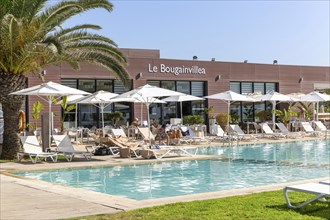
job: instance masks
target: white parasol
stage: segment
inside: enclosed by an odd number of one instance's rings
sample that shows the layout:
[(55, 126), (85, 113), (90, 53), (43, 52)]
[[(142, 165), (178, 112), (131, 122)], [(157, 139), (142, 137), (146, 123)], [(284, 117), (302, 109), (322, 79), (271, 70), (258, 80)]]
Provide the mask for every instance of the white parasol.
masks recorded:
[(226, 102), (228, 106), (228, 113), (227, 124), (227, 128), (229, 128), (229, 122), (230, 108), (230, 104), (237, 101), (250, 102), (254, 102), (255, 100), (251, 98), (244, 95), (239, 94), (235, 92), (228, 90), (230, 91), (227, 91), (215, 94), (209, 96), (205, 96), (204, 98), (213, 99), (217, 99), (222, 100)]
[[(182, 93), (178, 92), (150, 85), (147, 84), (145, 85), (124, 93), (116, 97), (119, 98), (133, 98), (145, 104), (147, 108), (147, 113), (148, 125), (150, 125), (149, 108), (150, 104), (154, 103), (155, 99), (153, 98), (169, 96), (174, 96), (185, 95)], [(148, 133), (150, 144), (151, 146), (150, 133), (150, 128)]]
[(52, 120), (51, 113), (52, 97), (58, 97), (72, 95), (86, 95), (91, 93), (76, 89), (56, 83), (50, 81), (50, 82), (40, 84), (40, 85), (35, 86), (21, 90), (11, 93), (11, 95), (35, 95), (48, 102), (49, 106), (49, 139), (48, 148), (50, 148), (51, 142), (51, 130)]
[(117, 94), (100, 90), (88, 96), (84, 97), (80, 99), (75, 100), (69, 103), (84, 104), (92, 104), (97, 107), (99, 107), (101, 111), (102, 129), (103, 136), (105, 135), (104, 130), (104, 109), (113, 102), (111, 99), (119, 95)]
[(277, 92), (272, 92), (268, 93), (264, 95), (254, 97), (255, 100), (260, 101), (270, 101), (272, 104), (272, 123), (273, 121), (272, 129), (275, 130), (275, 110), (277, 102), (290, 102), (297, 101), (297, 99)]
[[(129, 102), (138, 103), (142, 103), (145, 101), (140, 98), (119, 98), (115, 97), (112, 99), (111, 100), (118, 102)], [(150, 102), (154, 104), (154, 103), (161, 104), (166, 104), (166, 102), (162, 100), (156, 98), (152, 98), (151, 97)], [(143, 120), (142, 117), (142, 112), (143, 114), (142, 106), (144, 105), (141, 105), (141, 124)]]
[(181, 119), (183, 118), (182, 115), (182, 102), (187, 101), (204, 100), (206, 99), (190, 95), (182, 95), (180, 96), (171, 96), (161, 100), (164, 100), (162, 101), (171, 102), (180, 102), (180, 109), (181, 115)]
[(318, 120), (319, 102), (325, 102), (330, 101), (330, 97), (329, 95), (320, 93), (316, 91), (314, 91), (300, 97), (300, 100), (304, 102), (315, 102), (317, 103), (316, 112), (316, 121)]

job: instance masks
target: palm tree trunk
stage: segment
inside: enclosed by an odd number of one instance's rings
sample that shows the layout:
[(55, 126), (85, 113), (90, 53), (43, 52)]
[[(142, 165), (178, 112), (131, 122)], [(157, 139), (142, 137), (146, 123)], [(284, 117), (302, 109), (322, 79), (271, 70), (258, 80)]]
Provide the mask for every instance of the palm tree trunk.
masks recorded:
[(0, 103), (2, 104), (2, 108), (4, 120), (4, 129), (3, 138), (2, 151), (0, 157), (2, 159), (7, 159), (11, 160), (14, 159), (21, 146), (19, 139), (19, 111), (23, 103), (24, 96), (10, 95), (9, 94), (16, 91), (20, 90), (26, 87), (26, 78), (22, 75), (15, 74), (9, 73), (0, 73)]

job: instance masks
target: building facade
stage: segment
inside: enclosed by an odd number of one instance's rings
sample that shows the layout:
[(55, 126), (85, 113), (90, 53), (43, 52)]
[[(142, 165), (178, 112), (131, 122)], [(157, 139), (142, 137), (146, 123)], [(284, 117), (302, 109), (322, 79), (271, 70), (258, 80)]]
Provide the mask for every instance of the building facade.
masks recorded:
[[(82, 64), (80, 71), (74, 71), (68, 64), (63, 64), (46, 68), (45, 81), (54, 81), (72, 87), (84, 90), (92, 93), (99, 90), (104, 90), (120, 94), (131, 89), (147, 84), (153, 85), (201, 97), (229, 90), (244, 94), (257, 92), (264, 94), (271, 91), (275, 91), (285, 94), (300, 92), (305, 93), (320, 89), (330, 88), (330, 67), (302, 66), (271, 64), (257, 64), (245, 62), (224, 62), (212, 60), (208, 61), (198, 60), (196, 56), (191, 60), (164, 59), (160, 57), (160, 50), (132, 49), (120, 49), (128, 59), (127, 69), (130, 75), (132, 87), (127, 89), (104, 68), (89, 64)], [(200, 114), (205, 115), (204, 108), (213, 106), (215, 115), (221, 112), (227, 112), (227, 104), (219, 100), (207, 100), (203, 101), (182, 102), (182, 115)], [(145, 107), (141, 104), (123, 103), (114, 103), (105, 109), (105, 114), (115, 111), (120, 111), (124, 113), (125, 118), (128, 123), (134, 118), (146, 120), (147, 114)], [(166, 104), (153, 104), (150, 109), (150, 118), (155, 119), (162, 123), (168, 123), (171, 118), (177, 118), (181, 115), (179, 103), (168, 103)], [(231, 113), (238, 115), (240, 121), (256, 121), (255, 111), (270, 109), (267, 103), (234, 103), (231, 107)], [(100, 127), (98, 108), (92, 105), (79, 105), (78, 116), (79, 126), (90, 127), (94, 125)], [(42, 101), (37, 97), (27, 97), (26, 110), (29, 116), (27, 120), (31, 121), (33, 103), (37, 100)], [(61, 115), (61, 106), (53, 106), (55, 127), (60, 127)], [(73, 127), (75, 114), (71, 112), (65, 116), (66, 127)], [(28, 87), (40, 84), (40, 80), (35, 77), (28, 77)], [(46, 102), (44, 112), (48, 111)], [(105, 115), (106, 123), (110, 123)]]

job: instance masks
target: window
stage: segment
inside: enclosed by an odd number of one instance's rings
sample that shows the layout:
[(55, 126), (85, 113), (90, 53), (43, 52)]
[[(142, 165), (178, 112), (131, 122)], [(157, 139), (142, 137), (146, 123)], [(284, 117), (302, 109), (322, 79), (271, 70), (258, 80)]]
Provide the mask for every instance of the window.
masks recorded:
[(265, 94), (265, 84), (263, 83), (254, 83), (254, 91), (252, 92), (256, 93)]
[(96, 91), (95, 88), (95, 80), (79, 80), (79, 87), (77, 87), (81, 90), (88, 92), (94, 93)]
[(252, 82), (242, 82), (241, 85), (241, 94), (248, 94), (253, 92), (252, 89)]
[[(259, 119), (256, 115), (257, 112), (265, 110), (267, 111), (271, 111), (271, 104), (268, 103), (270, 102), (258, 103), (250, 103), (244, 102), (238, 103), (236, 102), (231, 105), (230, 109), (231, 115), (234, 115), (239, 118), (240, 121), (258, 121)], [(230, 90), (240, 94), (257, 93), (265, 94), (277, 90), (277, 83), (252, 82), (230, 82)]]
[(113, 86), (112, 82), (114, 81), (111, 80), (97, 80), (96, 83), (97, 83), (96, 88), (97, 86), (97, 91), (101, 90), (109, 92), (113, 92)]
[(121, 94), (126, 92), (129, 91), (129, 90), (124, 87), (123, 83), (119, 80), (114, 80), (114, 93)]
[(148, 84), (152, 86), (155, 86), (160, 87), (160, 81), (147, 81), (147, 85)]
[(266, 83), (266, 93), (273, 92), (271, 91), (276, 91), (276, 83)]
[(175, 81), (162, 81), (161, 83), (161, 87), (166, 89), (175, 91)]
[(230, 82), (230, 90), (232, 91), (240, 94), (241, 92), (240, 86), (240, 82)]
[(77, 88), (77, 80), (75, 79), (62, 79), (61, 82), (61, 84), (72, 88)]
[(202, 82), (191, 82), (191, 95), (200, 97), (205, 96), (204, 91), (204, 84), (206, 83)]
[(186, 81), (177, 81), (177, 91), (182, 93), (189, 94), (190, 94), (190, 82)]

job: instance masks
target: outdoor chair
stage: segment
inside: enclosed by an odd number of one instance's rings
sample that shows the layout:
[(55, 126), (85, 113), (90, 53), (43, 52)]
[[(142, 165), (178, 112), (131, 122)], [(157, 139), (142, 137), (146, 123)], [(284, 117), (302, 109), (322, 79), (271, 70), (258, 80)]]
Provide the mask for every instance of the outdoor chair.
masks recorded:
[(311, 134), (311, 135), (315, 136), (319, 135), (319, 132), (314, 130), (309, 122), (301, 122), (301, 124), (304, 130), (307, 134)]
[(313, 121), (313, 122), (315, 125), (315, 130), (320, 131), (326, 132), (327, 130), (326, 126), (320, 121)]
[(190, 143), (194, 142), (194, 140), (192, 136), (190, 135), (189, 128), (186, 126), (180, 125), (179, 128), (181, 130), (182, 136), (179, 140), (179, 144), (192, 144)]
[(216, 140), (225, 141), (229, 139), (229, 136), (226, 134), (225, 133), (221, 127), (222, 126), (218, 125), (215, 127), (215, 131), (214, 131), (216, 136), (212, 139), (212, 141)]
[[(284, 189), (284, 194), (286, 201), (288, 207), (290, 208), (297, 209), (302, 207), (316, 200), (320, 199), (324, 197), (329, 197), (330, 195), (330, 186), (329, 184), (321, 183), (307, 183), (303, 184), (290, 186), (286, 186)], [(288, 193), (290, 191), (297, 191), (306, 193), (315, 194), (316, 195), (312, 198), (300, 204), (296, 205), (292, 205), (289, 198)]]
[(118, 129), (112, 128), (111, 131), (112, 136), (116, 137), (127, 138), (127, 136), (125, 132), (122, 128), (116, 128)]
[(64, 155), (67, 160), (67, 161), (71, 162), (75, 155), (81, 155), (85, 157), (87, 161), (88, 160), (91, 160), (92, 155), (90, 152), (86, 151), (87, 152), (80, 151), (76, 151), (74, 148), (68, 135), (54, 135), (52, 136), (57, 148), (58, 153), (60, 153)]
[[(142, 146), (144, 144), (141, 142), (130, 142), (124, 141), (120, 138), (111, 137), (107, 137), (108, 141), (112, 143), (112, 147), (111, 145), (109, 148), (113, 155), (117, 155), (120, 154), (120, 157), (124, 158), (128, 158), (132, 156), (139, 157), (139, 152), (141, 148), (138, 146)], [(117, 153), (114, 152), (117, 151)]]
[(290, 132), (287, 128), (283, 123), (276, 123), (276, 125), (280, 130), (282, 134), (289, 138), (297, 138), (302, 136), (303, 135), (299, 132)]
[(330, 180), (326, 180), (325, 181), (321, 181), (318, 183), (322, 184), (325, 184), (330, 185)]
[[(198, 149), (199, 148), (195, 147), (196, 148), (188, 147), (170, 146), (166, 146), (156, 145), (151, 148), (153, 149), (144, 149), (140, 150), (140, 156), (146, 159), (156, 158), (157, 159), (161, 159), (168, 156), (192, 156), (197, 154)], [(187, 151), (189, 149), (193, 149), (195, 150), (194, 153), (191, 153)]]
[(144, 141), (148, 144), (150, 143), (153, 144), (155, 143), (155, 137), (152, 132), (148, 127), (138, 127), (138, 131), (139, 131)]
[(253, 136), (249, 134), (245, 134), (242, 130), (238, 125), (229, 125), (230, 132), (231, 132), (237, 135), (237, 138), (240, 140), (244, 139), (245, 140), (250, 140), (255, 136)]
[(17, 153), (17, 157), (18, 161), (21, 161), (25, 155), (28, 155), (32, 162), (33, 163), (35, 163), (39, 160), (37, 159), (43, 158), (45, 159), (46, 162), (47, 158), (51, 158), (52, 162), (57, 162), (57, 154), (55, 153), (46, 153), (42, 151), (42, 146), (40, 146), (39, 142), (36, 136), (20, 136), (20, 138), (23, 148), (23, 152), (21, 152)]
[(261, 123), (260, 125), (264, 135), (270, 136), (271, 138), (278, 139), (282, 137), (287, 137), (281, 133), (274, 133), (272, 129), (271, 129), (267, 123)]

